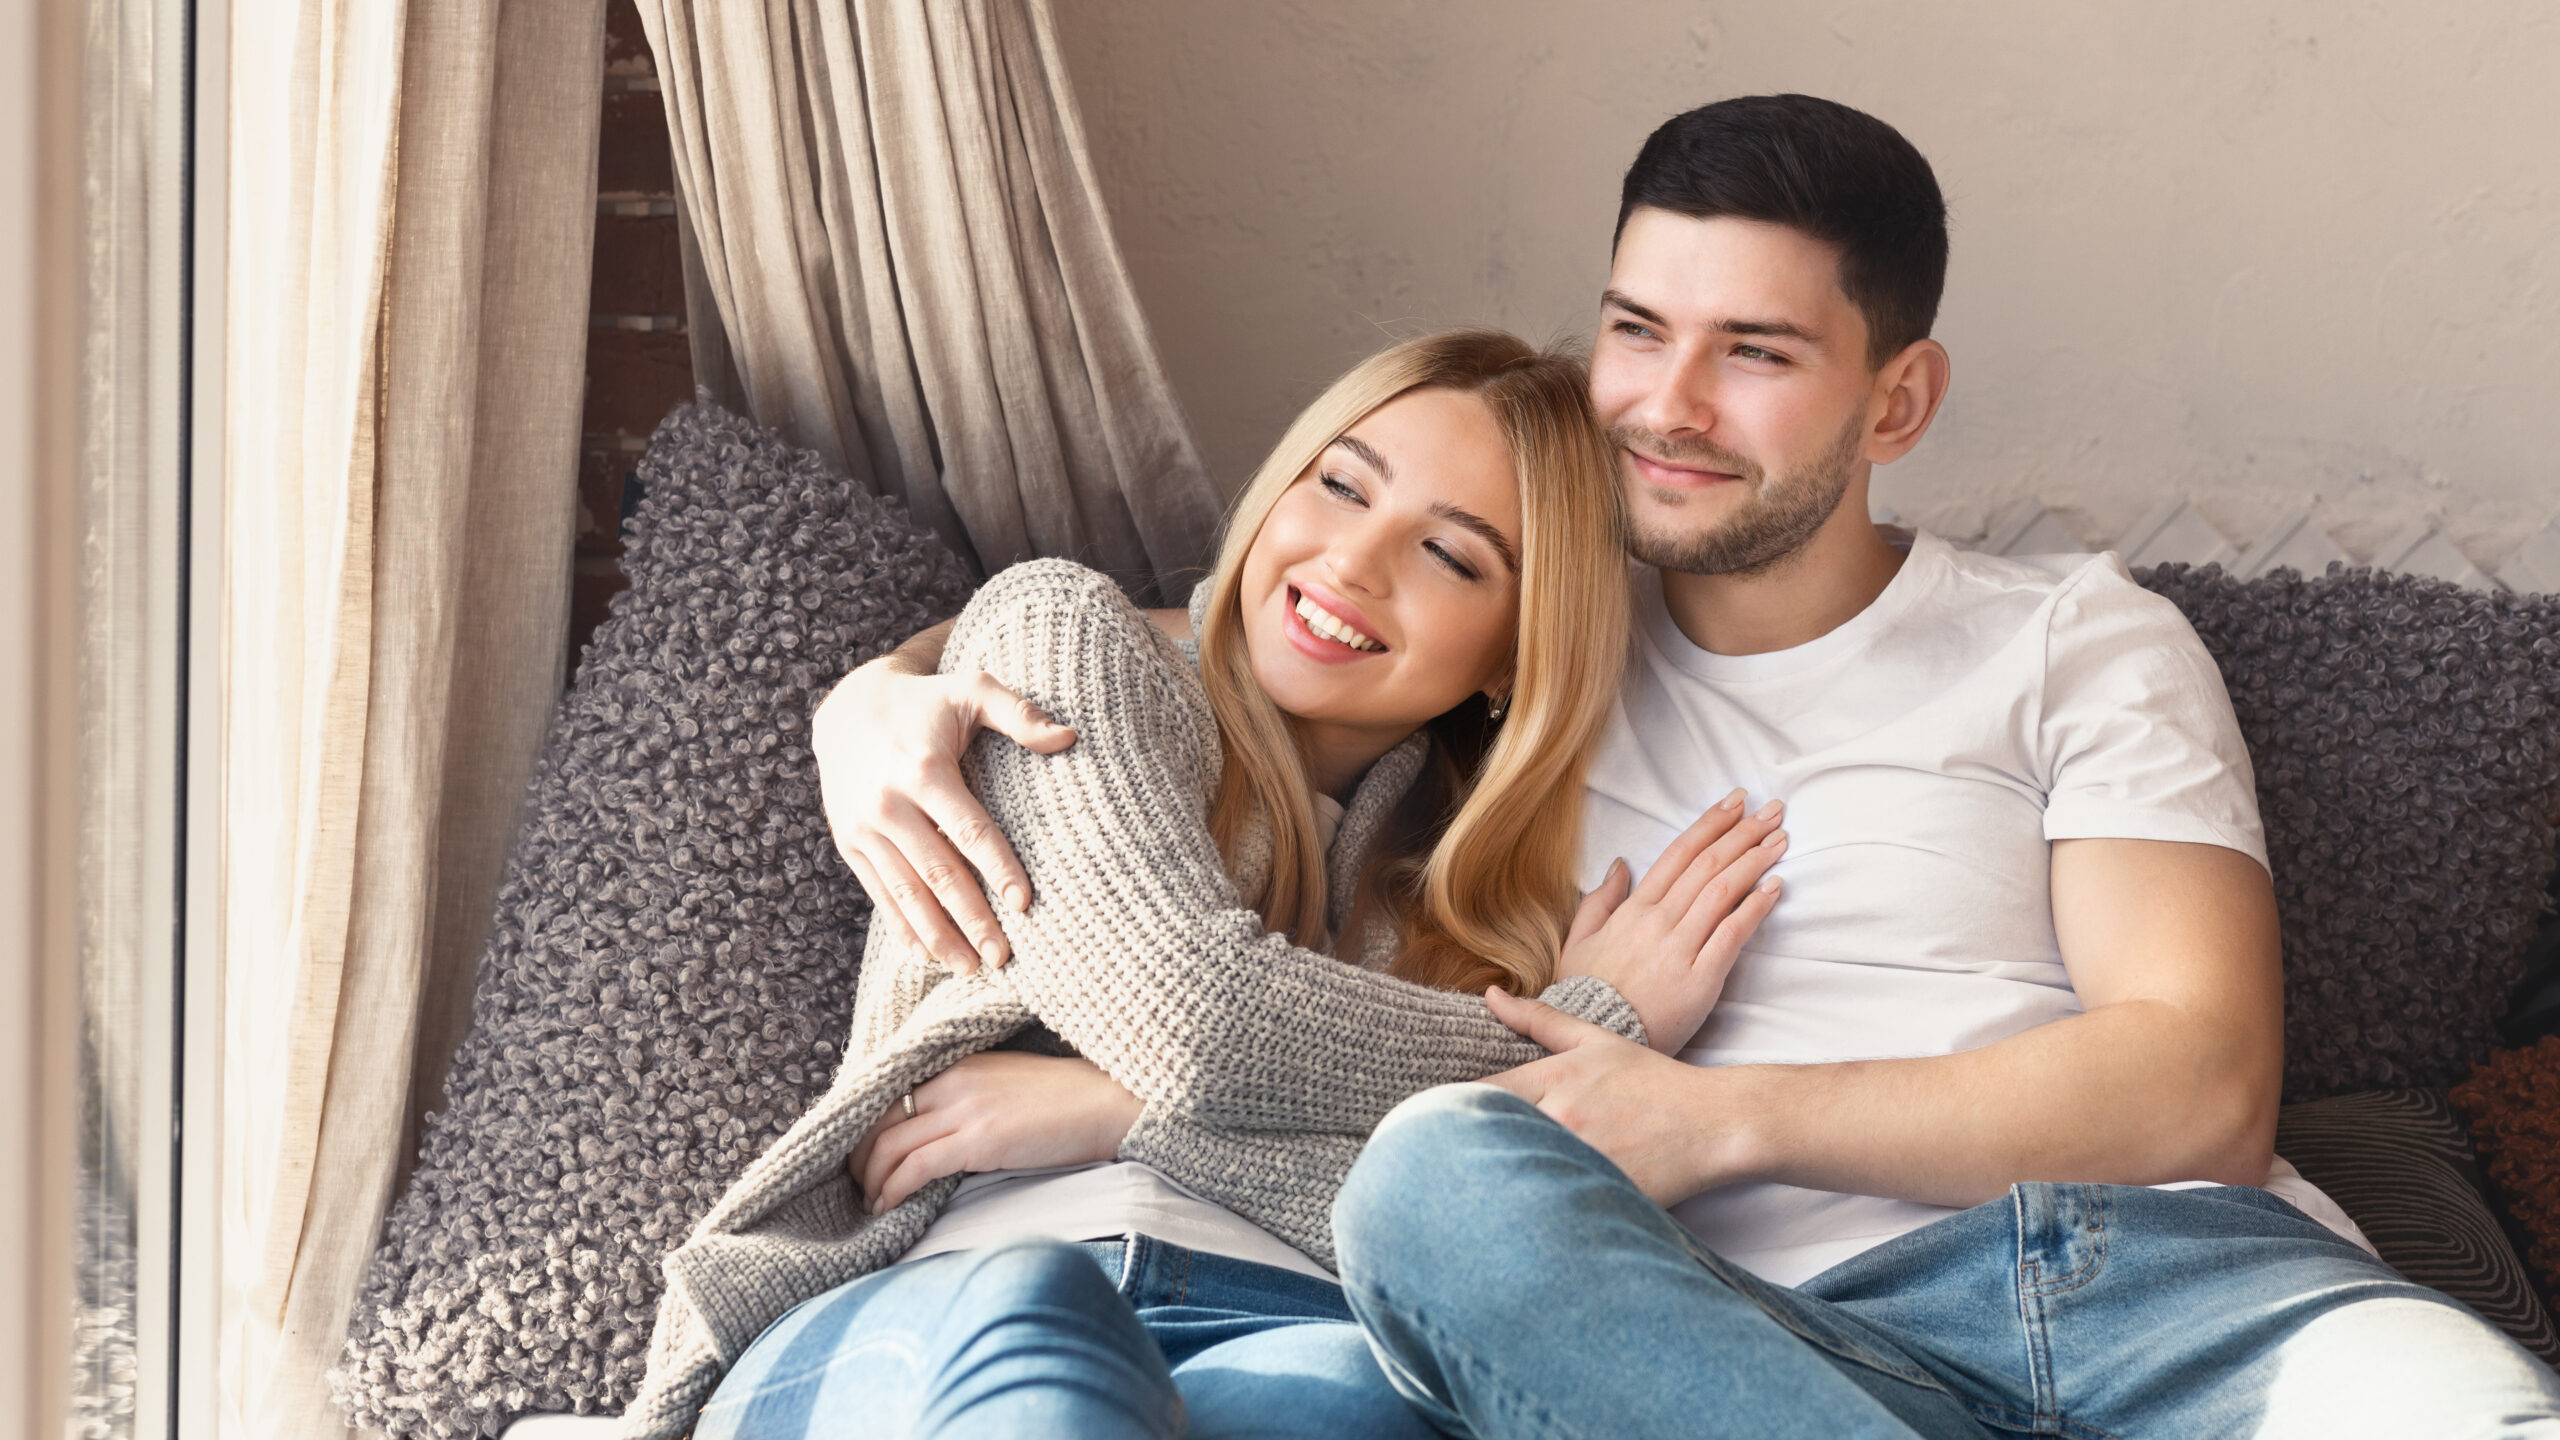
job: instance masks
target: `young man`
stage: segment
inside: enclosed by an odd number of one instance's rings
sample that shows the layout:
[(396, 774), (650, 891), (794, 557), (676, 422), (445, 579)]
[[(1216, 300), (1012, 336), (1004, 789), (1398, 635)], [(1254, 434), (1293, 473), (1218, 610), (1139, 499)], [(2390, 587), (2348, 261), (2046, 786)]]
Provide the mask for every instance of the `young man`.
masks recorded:
[[(1629, 173), (1591, 371), (1594, 404), (1620, 443), (1635, 554), (1638, 654), (1591, 780), (1583, 880), (1615, 890), (1733, 785), (1787, 802), (1788, 890), (1679, 1060), (1526, 1002), (1496, 1001), (1503, 1018), (1556, 1053), (1514, 1073), (1418, 1097), (1382, 1125), (1335, 1211), (1345, 1287), (1398, 1387), (1445, 1429), (1482, 1435), (2560, 1435), (2560, 1380), (2466, 1310), (2403, 1281), (2346, 1238), (2353, 1226), (2270, 1154), (2282, 1054), (2276, 918), (2246, 756), (2213, 662), (2172, 607), (2134, 586), (2113, 557), (2022, 562), (1963, 555), (1925, 534), (1899, 549), (1867, 522), (1868, 473), (1918, 444), (1948, 387), (1948, 355), (1929, 335), (1946, 263), (1944, 206), (1927, 163), (1890, 127), (1835, 103), (1784, 95), (1728, 101), (1675, 118), (1650, 137)], [(1023, 883), (950, 763), (982, 722), (1045, 750), (1068, 739), (983, 680), (882, 678), (819, 724), (831, 818), (881, 912), (957, 963), (1001, 948), (971, 868), (1003, 889)], [(833, 734), (896, 732), (911, 778), (828, 756)]]

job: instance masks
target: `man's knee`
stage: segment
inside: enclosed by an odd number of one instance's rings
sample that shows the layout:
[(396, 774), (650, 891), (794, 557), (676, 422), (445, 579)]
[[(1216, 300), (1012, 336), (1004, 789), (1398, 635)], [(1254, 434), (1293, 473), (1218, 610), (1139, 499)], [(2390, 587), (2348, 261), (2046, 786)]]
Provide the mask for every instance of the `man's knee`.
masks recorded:
[(2425, 1434), (2453, 1439), (2560, 1435), (2560, 1377), (2474, 1313), (2439, 1300), (2391, 1295), (2340, 1306), (2305, 1323), (2277, 1347), (2267, 1374), (2257, 1435), (2266, 1440)]
[(1489, 1237), (1501, 1237), (1500, 1249), (1518, 1256), (1534, 1250), (1587, 1199), (1587, 1187), (1625, 1185), (1616, 1168), (1526, 1101), (1490, 1085), (1467, 1084), (1438, 1087), (1406, 1100), (1382, 1120), (1337, 1198), (1334, 1214), (1337, 1248), (1346, 1269), (1386, 1261), (1411, 1278), (1449, 1261), (1469, 1269), (1481, 1261)]
[(1499, 1127), (1529, 1107), (1504, 1091), (1480, 1084), (1438, 1086), (1407, 1099), (1380, 1121), (1337, 1197), (1334, 1218), (1338, 1243), (1349, 1246), (1355, 1236), (1395, 1249), (1449, 1224), (1481, 1230), (1480, 1190), (1494, 1170), (1487, 1158), (1500, 1144)]

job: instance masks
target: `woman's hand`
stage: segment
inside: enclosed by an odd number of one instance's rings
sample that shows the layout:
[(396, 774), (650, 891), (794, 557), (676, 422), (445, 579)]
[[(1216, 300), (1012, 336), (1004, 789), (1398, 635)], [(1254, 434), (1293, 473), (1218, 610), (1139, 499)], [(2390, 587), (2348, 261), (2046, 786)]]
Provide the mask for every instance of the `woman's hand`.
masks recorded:
[(1599, 887), (1584, 897), (1557, 965), (1559, 978), (1586, 973), (1608, 982), (1636, 1010), (1654, 1050), (1673, 1055), (1686, 1045), (1715, 1005), (1726, 977), (1744, 944), (1778, 899), (1779, 880), (1767, 872), (1785, 852), (1788, 837), (1778, 826), (1783, 806), (1774, 800), (1755, 815), (1743, 816), (1744, 795), (1739, 789), (1678, 836), (1637, 884), (1623, 860), (1614, 863)]
[[(1029, 904), (1029, 882), (1010, 846), (961, 777), (960, 758), (980, 728), (994, 728), (1040, 754), (1072, 745), (1076, 735), (984, 673), (944, 676), (930, 673), (930, 658), (903, 649), (850, 672), (822, 701), (812, 718), (812, 748), (819, 767), (823, 805), (839, 851), (874, 902), (874, 918), (957, 974), (973, 973), (981, 962), (1000, 966), (1008, 954), (1005, 937), (979, 881), (1018, 911)], [(909, 641), (938, 655), (948, 624)]]
[(1111, 1160), (1141, 1111), (1143, 1103), (1089, 1061), (991, 1050), (965, 1057), (914, 1091), (914, 1119), (896, 1104), (849, 1157), (848, 1166), (874, 1214), (892, 1208), (931, 1180), (957, 1173), (1050, 1167)]

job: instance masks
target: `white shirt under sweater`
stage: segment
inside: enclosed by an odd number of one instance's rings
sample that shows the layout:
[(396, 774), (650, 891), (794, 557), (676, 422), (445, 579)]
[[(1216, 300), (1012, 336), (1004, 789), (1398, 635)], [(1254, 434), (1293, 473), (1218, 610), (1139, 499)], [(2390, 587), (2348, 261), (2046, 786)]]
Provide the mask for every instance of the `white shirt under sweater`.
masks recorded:
[[(2267, 863), (2249, 760), (2215, 663), (2173, 604), (2138, 587), (2114, 555), (2005, 558), (1963, 553), (1924, 532), (1891, 583), (1865, 611), (1813, 642), (1781, 652), (1723, 657), (1690, 643), (1666, 611), (1658, 571), (1634, 567), (1635, 645), (1619, 708), (1592, 764), (1579, 880), (1595, 887), (1614, 856), (1642, 873), (1674, 836), (1735, 786), (1788, 802), (1784, 896), (1738, 960), (1717, 1007), (1682, 1057), (1695, 1064), (1802, 1063), (1942, 1055), (1976, 1048), (2083, 1010), (2058, 951), (2050, 904), (2050, 842), (2070, 838), (2135, 838), (2221, 845)], [(1878, 1243), (1955, 1212), (1939, 1206), (1770, 1184), (1738, 1184), (1676, 1205), (1674, 1215), (1717, 1252), (1775, 1283), (1795, 1284)], [(2358, 1244), (2366, 1243), (2341, 1211), (2279, 1159), (2266, 1187)]]

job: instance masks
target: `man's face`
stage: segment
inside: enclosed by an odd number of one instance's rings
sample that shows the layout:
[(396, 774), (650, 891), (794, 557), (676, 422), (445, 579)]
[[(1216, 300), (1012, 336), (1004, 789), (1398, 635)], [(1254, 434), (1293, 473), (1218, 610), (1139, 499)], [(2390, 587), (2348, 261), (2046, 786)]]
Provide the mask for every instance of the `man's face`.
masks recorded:
[(1866, 319), (1839, 287), (1837, 248), (1787, 227), (1729, 218), (1697, 220), (1650, 208), (1632, 213), (1617, 246), (1590, 368), (1595, 411), (1619, 447), (1635, 557), (1666, 569), (1695, 574), (1751, 574), (1784, 560), (1809, 542), (1863, 468), (1876, 374), (1868, 367)]

